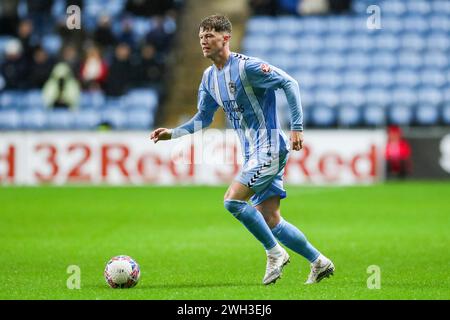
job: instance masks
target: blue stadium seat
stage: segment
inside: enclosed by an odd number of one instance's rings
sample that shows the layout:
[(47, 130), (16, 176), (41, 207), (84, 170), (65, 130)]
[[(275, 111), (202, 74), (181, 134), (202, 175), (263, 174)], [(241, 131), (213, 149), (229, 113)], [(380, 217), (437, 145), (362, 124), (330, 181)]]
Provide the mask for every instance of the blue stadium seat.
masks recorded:
[(429, 14), (432, 10), (431, 4), (427, 1), (421, 1), (415, 0), (417, 1), (407, 1), (406, 3), (406, 7), (408, 11), (414, 14), (421, 15), (425, 15)]
[(392, 103), (396, 105), (408, 106), (412, 106), (418, 102), (419, 98), (416, 91), (408, 87), (402, 86), (398, 87), (394, 87), (391, 92), (392, 98)]
[(280, 16), (279, 18), (274, 21), (278, 24), (277, 25), (276, 31), (281, 34), (293, 35), (293, 36), (297, 34), (302, 27), (302, 21), (298, 17), (292, 16)]
[(0, 110), (0, 130), (12, 130), (19, 129), (21, 124), (21, 122), (20, 115), (18, 110), (10, 109), (6, 110)]
[(347, 46), (348, 38), (348, 37), (344, 35), (340, 34), (337, 35), (332, 33), (327, 36), (326, 36), (324, 40), (325, 44), (325, 48), (333, 52), (341, 52), (347, 49), (348, 45)]
[(422, 86), (426, 86), (428, 85), (436, 88), (443, 87), (447, 82), (447, 80), (444, 73), (440, 69), (436, 68), (425, 68), (421, 70), (419, 74), (420, 82)]
[(126, 96), (124, 96), (124, 102), (126, 107), (129, 108), (137, 107), (138, 108), (144, 108), (150, 111), (154, 111), (157, 107), (158, 103), (158, 95), (156, 91), (152, 89), (148, 88), (143, 88), (141, 89), (134, 89), (130, 90)]
[(102, 122), (102, 120), (101, 111), (94, 109), (90, 110), (79, 110), (73, 114), (74, 120), (74, 126), (76, 129), (85, 130), (91, 130), (97, 128)]
[(403, 25), (402, 20), (397, 17), (393, 16), (388, 17), (384, 16), (382, 16), (382, 29), (393, 33), (398, 33), (402, 31), (403, 29)]
[(375, 87), (383, 88), (387, 88), (393, 85), (394, 83), (394, 78), (392, 72), (392, 70), (374, 67), (374, 68), (369, 71), (371, 72), (367, 72), (367, 80), (370, 86)]
[(362, 89), (360, 88), (364, 87), (369, 84), (372, 74), (367, 72), (363, 72), (359, 70), (357, 70), (350, 69), (344, 71), (336, 76), (342, 81), (345, 86), (350, 87)]
[(105, 105), (105, 101), (106, 101), (105, 97), (103, 93), (99, 91), (94, 91), (92, 92), (82, 92), (80, 98), (80, 107), (81, 109), (85, 109), (100, 108)]
[[(407, 50), (407, 51), (411, 50), (418, 51), (423, 50), (426, 46), (426, 42), (424, 37), (417, 33), (411, 32), (413, 33), (409, 32), (407, 33), (403, 33), (400, 37), (401, 46), (403, 50)], [(399, 42), (399, 40), (397, 37), (396, 41)]]
[(398, 16), (400, 16), (406, 13), (406, 6), (404, 2), (400, 1), (383, 1), (381, 4), (381, 11), (386, 14), (392, 14)]
[(433, 12), (445, 14), (450, 14), (450, 2), (447, 0), (435, 0), (431, 2), (432, 10)]
[(318, 88), (315, 92), (315, 103), (320, 104), (324, 106), (336, 106), (339, 102), (339, 97), (338, 92), (332, 89), (322, 88)]
[(51, 55), (57, 55), (62, 45), (62, 40), (60, 36), (55, 34), (49, 34), (42, 37), (41, 44), (45, 51), (49, 53)]
[(321, 70), (316, 73), (316, 81), (315, 83), (319, 86), (327, 89), (340, 87), (342, 84), (342, 76), (337, 72), (336, 71), (327, 69), (323, 70), (319, 69)]
[(449, 50), (450, 46), (450, 41), (449, 37), (448, 32), (433, 32), (425, 39), (426, 43), (426, 46), (429, 51), (438, 50), (444, 51)]
[(357, 52), (351, 52), (345, 55), (346, 61), (346, 66), (349, 68), (354, 68), (365, 69), (373, 65), (374, 60), (369, 57), (368, 55), (363, 52), (359, 51), (355, 51)]
[(327, 25), (323, 22), (323, 18), (315, 16), (304, 16), (303, 18), (302, 16), (303, 24), (303, 30), (309, 33), (316, 34), (322, 34), (327, 31)]
[(374, 127), (384, 126), (386, 123), (386, 113), (385, 109), (381, 106), (377, 105), (368, 105), (362, 110), (363, 115), (362, 115), (364, 123), (369, 126), (376, 126)]
[(351, 106), (341, 106), (338, 111), (338, 123), (340, 126), (349, 127), (359, 126), (361, 123), (362, 118), (361, 109), (357, 107)]
[(260, 16), (258, 17), (254, 17), (249, 20), (247, 24), (246, 31), (248, 35), (255, 34), (261, 34), (270, 35), (277, 31), (278, 29), (278, 24), (275, 18), (264, 16)]
[(22, 123), (21, 128), (27, 130), (41, 130), (47, 128), (47, 111), (43, 110), (36, 109), (33, 109), (29, 110), (24, 110), (21, 114), (22, 119)]
[(417, 91), (419, 102), (425, 104), (429, 103), (434, 105), (438, 105), (444, 101), (444, 97), (442, 91), (436, 88), (428, 86), (425, 86), (418, 88), (418, 93)]
[(336, 109), (332, 107), (329, 107), (321, 105), (316, 105), (311, 111), (310, 121), (312, 125), (322, 127), (328, 127), (336, 125), (337, 119), (336, 113)]
[(416, 109), (415, 117), (416, 121), (419, 125), (438, 125), (440, 120), (440, 111), (438, 107), (436, 105), (432, 104), (419, 104)]
[(360, 107), (364, 105), (366, 101), (366, 97), (362, 91), (358, 89), (349, 87), (345, 88), (342, 88), (339, 92), (339, 101), (341, 105), (349, 105), (353, 106)]
[(354, 50), (370, 51), (376, 48), (376, 44), (373, 37), (368, 33), (359, 33), (361, 34), (356, 34), (351, 37), (347, 39), (348, 43), (348, 47)]
[(329, 69), (340, 69), (346, 66), (345, 56), (341, 53), (338, 53), (331, 50), (330, 51), (326, 51), (320, 56), (320, 60), (321, 62), (320, 66)]
[(415, 69), (406, 68), (402, 68), (400, 69), (396, 69), (393, 74), (394, 82), (397, 86), (401, 86), (414, 87), (419, 84), (420, 80), (418, 76), (416, 71), (413, 70)]
[(445, 14), (434, 14), (430, 19), (430, 29), (433, 31), (441, 31), (446, 32), (450, 31), (450, 22), (448, 17), (449, 13)]
[(398, 50), (400, 45), (399, 42), (398, 35), (391, 33), (384, 32), (370, 38), (375, 42), (375, 47), (379, 50), (384, 50), (391, 51)]
[(3, 91), (0, 95), (0, 108), (5, 109), (19, 109), (23, 107), (24, 105), (24, 93), (23, 91), (15, 90), (9, 90), (7, 91)]
[(132, 27), (133, 35), (136, 41), (138, 42), (140, 41), (151, 31), (152, 27), (151, 19), (150, 19), (146, 17), (133, 17), (132, 22)]
[[(320, 57), (315, 54), (311, 53), (307, 53), (309, 54), (301, 54), (297, 55), (296, 61), (298, 61), (299, 65), (303, 71), (304, 70), (307, 69), (312, 70), (316, 69), (321, 66), (321, 61)], [(275, 62), (272, 63), (275, 64)]]
[(409, 106), (401, 105), (392, 105), (388, 110), (388, 118), (390, 123), (396, 125), (409, 125), (412, 123), (414, 115), (413, 113), (413, 109)]
[(394, 56), (394, 52), (387, 50), (378, 50), (371, 52), (370, 55), (367, 55), (367, 59), (369, 59), (370, 63), (370, 67), (380, 69), (378, 68), (384, 69), (388, 69), (393, 68), (398, 65), (397, 64), (397, 58), (395, 54)]
[(324, 46), (324, 42), (318, 37), (317, 36), (310, 34), (305, 35), (307, 36), (302, 36), (299, 40), (301, 43), (301, 47), (308, 48), (309, 50), (307, 51), (311, 52), (315, 52), (318, 51), (323, 50)]
[(421, 66), (423, 62), (422, 55), (416, 52), (408, 50), (404, 50), (397, 53), (398, 65), (399, 67), (412, 68), (417, 68)]
[(127, 122), (126, 124), (128, 129), (140, 130), (144, 130), (151, 129), (153, 126), (153, 121), (154, 121), (152, 113), (148, 112), (148, 110), (141, 108), (133, 108), (127, 111)]
[(127, 120), (127, 111), (126, 111), (122, 109), (111, 107), (107, 107), (109, 108), (105, 108), (101, 111), (101, 115), (102, 123), (106, 123), (110, 125), (114, 130), (122, 129), (126, 128)]
[(392, 100), (392, 97), (390, 92), (389, 91), (382, 88), (371, 87), (369, 88), (368, 88), (365, 94), (366, 94), (366, 100), (368, 104), (373, 104), (381, 106), (386, 106), (390, 104)]
[(253, 37), (247, 36), (243, 39), (242, 44), (243, 51), (247, 54), (252, 55), (251, 53), (253, 50), (266, 52), (272, 49), (273, 45), (270, 40), (271, 39), (266, 36), (261, 34), (262, 35), (255, 36)]
[(49, 129), (62, 130), (66, 130), (73, 129), (75, 126), (75, 121), (74, 114), (72, 111), (68, 110), (62, 110), (54, 109), (56, 110), (48, 111), (47, 114), (47, 126)]
[(449, 57), (444, 53), (440, 51), (434, 50), (435, 51), (430, 51), (424, 52), (423, 57), (423, 62), (424, 66), (440, 68), (444, 68), (449, 66)]
[[(405, 31), (410, 32), (414, 32), (419, 33), (428, 31), (430, 27), (428, 21), (428, 19), (425, 19), (422, 15), (412, 14), (411, 13), (409, 14), (403, 18), (403, 27)], [(416, 2), (414, 1), (409, 1), (412, 2)]]
[(45, 105), (42, 92), (41, 90), (30, 90), (24, 94), (23, 104), (24, 108), (29, 109), (45, 109)]

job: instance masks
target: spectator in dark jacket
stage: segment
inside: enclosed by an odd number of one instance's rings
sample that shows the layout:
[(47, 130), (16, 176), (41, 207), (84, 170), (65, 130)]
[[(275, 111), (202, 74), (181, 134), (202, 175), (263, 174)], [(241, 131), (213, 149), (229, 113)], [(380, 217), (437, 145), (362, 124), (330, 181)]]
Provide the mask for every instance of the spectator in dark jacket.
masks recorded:
[(105, 90), (107, 95), (112, 96), (119, 96), (125, 94), (130, 86), (131, 84), (132, 74), (131, 50), (127, 43), (120, 43), (115, 50), (115, 55), (112, 63), (110, 66), (107, 81), (106, 79)]
[(29, 80), (29, 84), (30, 88), (42, 88), (45, 83), (49, 77), (53, 68), (53, 62), (50, 58), (46, 51), (41, 47), (37, 47), (34, 52), (33, 56), (33, 60), (31, 66)]
[(97, 44), (104, 50), (108, 50), (110, 47), (114, 47), (116, 43), (116, 39), (111, 29), (111, 20), (109, 16), (104, 15), (99, 18), (98, 24), (97, 28), (94, 33), (94, 39)]
[(158, 60), (156, 50), (153, 45), (149, 44), (144, 44), (141, 50), (141, 54), (139, 64), (135, 67), (136, 69), (135, 76), (136, 74), (136, 80), (135, 82), (136, 86), (144, 87), (156, 85), (161, 82), (162, 78), (163, 70), (163, 64)]
[(26, 89), (28, 86), (26, 79), (28, 75), (29, 67), (26, 60), (23, 55), (22, 45), (19, 40), (13, 39), (8, 42), (5, 47), (5, 60), (0, 69), (0, 74), (3, 76), (5, 84), (4, 89)]

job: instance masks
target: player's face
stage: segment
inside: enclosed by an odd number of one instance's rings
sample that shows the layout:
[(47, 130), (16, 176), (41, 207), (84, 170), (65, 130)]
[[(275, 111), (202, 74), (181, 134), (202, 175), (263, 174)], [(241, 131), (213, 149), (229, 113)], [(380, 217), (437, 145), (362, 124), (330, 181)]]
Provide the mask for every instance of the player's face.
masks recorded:
[(228, 40), (229, 36), (224, 33), (220, 33), (213, 30), (207, 30), (201, 29), (199, 33), (199, 37), (200, 43), (204, 57), (209, 58), (216, 56), (219, 52), (223, 50)]

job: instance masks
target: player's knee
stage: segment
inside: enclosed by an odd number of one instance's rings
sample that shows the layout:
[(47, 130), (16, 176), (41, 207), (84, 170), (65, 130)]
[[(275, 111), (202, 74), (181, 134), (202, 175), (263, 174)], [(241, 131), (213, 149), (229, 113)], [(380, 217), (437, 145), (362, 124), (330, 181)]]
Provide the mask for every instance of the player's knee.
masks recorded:
[(236, 200), (232, 199), (225, 199), (224, 202), (224, 206), (231, 214), (237, 218), (242, 212), (247, 204), (245, 201)]

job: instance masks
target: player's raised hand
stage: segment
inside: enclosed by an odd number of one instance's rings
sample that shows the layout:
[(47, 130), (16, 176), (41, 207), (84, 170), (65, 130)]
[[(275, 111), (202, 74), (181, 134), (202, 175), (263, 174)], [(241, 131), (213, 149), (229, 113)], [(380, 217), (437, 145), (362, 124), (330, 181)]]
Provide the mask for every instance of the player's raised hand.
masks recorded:
[(150, 139), (154, 141), (154, 143), (156, 143), (160, 140), (170, 140), (172, 136), (172, 132), (170, 129), (164, 128), (159, 128), (150, 133)]
[(303, 147), (304, 138), (303, 137), (303, 132), (299, 131), (291, 131), (290, 138), (292, 150), (300, 151)]

